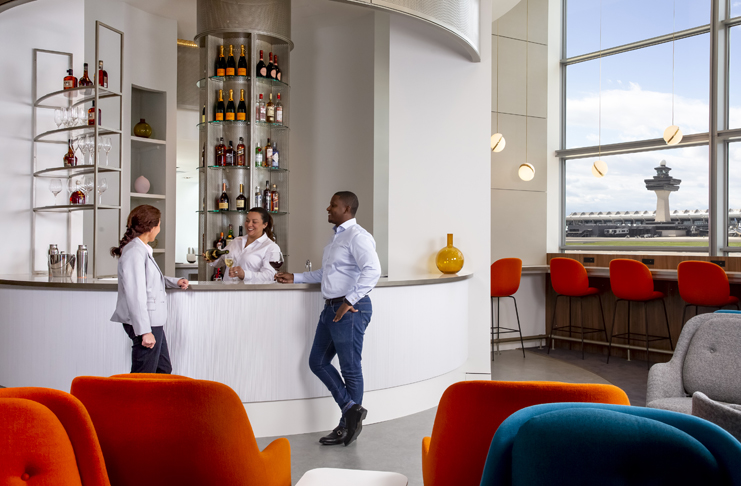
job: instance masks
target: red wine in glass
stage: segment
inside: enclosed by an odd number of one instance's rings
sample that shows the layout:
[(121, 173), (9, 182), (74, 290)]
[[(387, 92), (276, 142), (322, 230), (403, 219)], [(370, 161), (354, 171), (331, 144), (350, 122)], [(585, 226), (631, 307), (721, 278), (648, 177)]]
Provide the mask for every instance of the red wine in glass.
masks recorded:
[(269, 264), (277, 271), (283, 265), (283, 261), (270, 261)]

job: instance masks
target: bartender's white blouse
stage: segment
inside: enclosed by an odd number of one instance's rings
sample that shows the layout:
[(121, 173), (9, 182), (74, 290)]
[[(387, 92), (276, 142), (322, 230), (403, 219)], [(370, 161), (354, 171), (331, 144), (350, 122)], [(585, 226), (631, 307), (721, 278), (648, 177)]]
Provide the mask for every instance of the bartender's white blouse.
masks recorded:
[(213, 266), (220, 266), (224, 264), (224, 258), (228, 256), (234, 260), (234, 267), (240, 266), (245, 272), (244, 284), (269, 283), (273, 281), (276, 271), (269, 263), (269, 259), (273, 251), (280, 251), (280, 247), (264, 234), (252, 243), (245, 247), (248, 237), (246, 236), (238, 237), (228, 243), (225, 249), (229, 251), (229, 255), (223, 255), (218, 259), (210, 264)]

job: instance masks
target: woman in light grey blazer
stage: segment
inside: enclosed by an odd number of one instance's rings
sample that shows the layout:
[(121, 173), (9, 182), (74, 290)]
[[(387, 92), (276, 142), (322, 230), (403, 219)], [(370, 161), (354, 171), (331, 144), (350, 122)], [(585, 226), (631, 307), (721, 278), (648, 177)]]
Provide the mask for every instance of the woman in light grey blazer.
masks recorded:
[(188, 280), (164, 276), (153, 258), (153, 252), (149, 243), (155, 239), (160, 230), (161, 212), (151, 205), (141, 205), (132, 210), (127, 221), (127, 229), (118, 247), (111, 248), (111, 255), (119, 258), (118, 267), (118, 298), (115, 312), (111, 318), (111, 322), (120, 322), (133, 343), (131, 373), (171, 373), (172, 368), (163, 327), (167, 320), (167, 305), (165, 288), (178, 288), (187, 289), (189, 285)]

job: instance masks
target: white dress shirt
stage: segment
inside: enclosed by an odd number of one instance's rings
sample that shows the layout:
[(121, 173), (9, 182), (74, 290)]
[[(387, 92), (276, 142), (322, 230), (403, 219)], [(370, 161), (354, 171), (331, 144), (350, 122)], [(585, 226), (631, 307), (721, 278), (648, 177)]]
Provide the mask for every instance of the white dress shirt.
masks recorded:
[[(269, 283), (273, 282), (276, 271), (269, 263), (270, 256), (273, 251), (279, 252), (281, 248), (264, 234), (246, 247), (248, 236), (237, 237), (227, 244), (225, 250), (229, 251), (229, 255), (223, 255), (218, 259), (211, 263), (211, 266), (219, 266), (224, 264), (224, 259), (227, 257), (234, 260), (234, 267), (241, 267), (245, 274), (244, 283), (254, 284), (257, 283)], [(225, 279), (229, 281), (228, 270)]]
[(324, 249), (322, 261), (322, 268), (312, 272), (298, 273), (294, 275), (294, 283), (321, 283), (322, 296), (326, 299), (332, 299), (344, 297), (353, 305), (370, 292), (377, 283), (381, 275), (381, 268), (379, 259), (375, 250), (376, 246), (372, 235), (358, 225), (354, 217), (341, 225), (333, 227), (334, 233), (330, 242)]

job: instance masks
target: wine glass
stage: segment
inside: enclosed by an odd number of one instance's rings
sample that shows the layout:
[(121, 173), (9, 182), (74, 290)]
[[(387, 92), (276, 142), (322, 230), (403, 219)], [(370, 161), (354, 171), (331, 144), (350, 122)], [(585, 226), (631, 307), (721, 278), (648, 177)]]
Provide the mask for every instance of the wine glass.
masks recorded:
[(227, 255), (224, 260), (227, 267), (223, 279), (223, 283), (227, 284), (231, 284), (236, 283), (238, 279), (229, 275), (229, 270), (233, 267), (235, 262), (233, 258)]
[(62, 126), (67, 127), (69, 126), (70, 119), (70, 115), (69, 110), (65, 108), (66, 109), (62, 109), (61, 115)]
[(78, 112), (76, 108), (77, 107), (70, 107), (69, 110), (70, 126), (75, 126), (77, 125), (78, 117)]
[(83, 155), (84, 165), (88, 165), (87, 160), (88, 146), (89, 148), (88, 142), (89, 136), (85, 136), (85, 137), (80, 139), (79, 144), (80, 151), (81, 151)]
[(108, 186), (106, 178), (103, 178), (99, 180), (98, 185), (98, 192), (99, 200), (98, 204), (102, 206), (102, 194), (107, 190)]
[(78, 113), (78, 120), (81, 126), (82, 125), (86, 125), (87, 121), (87, 113), (85, 109), (84, 104), (76, 106), (76, 109)]
[(108, 154), (112, 147), (111, 137), (103, 137), (102, 148), (105, 153), (105, 165), (108, 166)]
[(82, 186), (82, 190), (85, 196), (85, 204), (90, 204), (89, 199), (89, 195), (94, 189), (94, 177), (89, 175), (85, 175), (83, 179)]
[(62, 124), (63, 118), (63, 116), (62, 109), (58, 108), (54, 110), (54, 121), (57, 126), (58, 130)]
[(281, 251), (277, 250), (272, 250), (269, 255), (269, 260), (268, 258), (269, 263), (277, 272), (284, 263), (284, 259)]
[(55, 206), (57, 203), (57, 196), (62, 190), (62, 181), (57, 178), (50, 180), (50, 184), (49, 188), (52, 193), (54, 196)]

